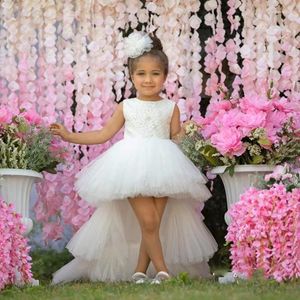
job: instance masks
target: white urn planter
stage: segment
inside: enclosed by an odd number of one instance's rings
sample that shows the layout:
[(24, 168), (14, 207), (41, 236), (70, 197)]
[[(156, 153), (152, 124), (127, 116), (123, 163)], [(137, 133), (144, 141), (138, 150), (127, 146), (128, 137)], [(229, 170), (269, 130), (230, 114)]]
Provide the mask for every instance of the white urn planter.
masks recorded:
[(225, 214), (225, 221), (228, 226), (230, 222), (230, 218), (228, 212), (229, 208), (235, 203), (239, 201), (240, 195), (246, 191), (250, 187), (256, 184), (258, 179), (268, 173), (270, 173), (274, 170), (275, 166), (265, 165), (236, 165), (234, 169), (234, 173), (232, 176), (227, 172), (225, 172), (226, 166), (222, 166), (216, 167), (211, 170), (211, 173), (219, 175), (224, 185), (226, 195), (227, 205), (227, 211)]
[(32, 220), (29, 217), (29, 206), (30, 196), (33, 184), (39, 181), (43, 178), (42, 174), (32, 170), (16, 169), (12, 169), (0, 168), (0, 196), (8, 203), (13, 203), (15, 208), (16, 212), (22, 215), (22, 221), (26, 228), (26, 235), (32, 230), (33, 224)]

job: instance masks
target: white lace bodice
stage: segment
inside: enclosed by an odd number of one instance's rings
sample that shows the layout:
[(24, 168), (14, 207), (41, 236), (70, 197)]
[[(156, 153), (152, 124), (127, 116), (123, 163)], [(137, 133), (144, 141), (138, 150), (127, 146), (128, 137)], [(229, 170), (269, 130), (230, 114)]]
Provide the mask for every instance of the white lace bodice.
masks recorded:
[(124, 138), (128, 137), (137, 138), (145, 138), (154, 137), (166, 139), (170, 139), (170, 124), (172, 116), (175, 103), (169, 100), (165, 99), (157, 101), (145, 101), (134, 98), (124, 100), (123, 105), (123, 111), (125, 119), (125, 125)]

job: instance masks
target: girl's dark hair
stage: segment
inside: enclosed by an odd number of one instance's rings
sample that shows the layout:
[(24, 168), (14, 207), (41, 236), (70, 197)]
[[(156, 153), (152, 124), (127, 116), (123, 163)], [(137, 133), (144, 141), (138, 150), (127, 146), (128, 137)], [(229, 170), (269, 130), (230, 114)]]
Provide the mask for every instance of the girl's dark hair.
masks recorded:
[(153, 44), (153, 46), (151, 50), (147, 52), (145, 52), (141, 55), (139, 57), (133, 58), (128, 58), (128, 63), (129, 75), (130, 77), (133, 73), (136, 67), (136, 65), (139, 59), (144, 56), (151, 56), (155, 57), (159, 60), (163, 67), (164, 73), (167, 77), (168, 71), (168, 65), (169, 67), (168, 59), (167, 55), (164, 53), (161, 41), (154, 35), (149, 35), (152, 40)]

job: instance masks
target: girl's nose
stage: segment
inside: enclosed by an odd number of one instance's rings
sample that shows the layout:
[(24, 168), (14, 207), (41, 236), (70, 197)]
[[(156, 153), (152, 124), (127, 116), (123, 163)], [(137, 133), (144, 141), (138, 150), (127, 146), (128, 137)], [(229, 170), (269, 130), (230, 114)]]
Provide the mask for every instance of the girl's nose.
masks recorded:
[(145, 80), (145, 82), (152, 82), (152, 76), (150, 75), (146, 75)]

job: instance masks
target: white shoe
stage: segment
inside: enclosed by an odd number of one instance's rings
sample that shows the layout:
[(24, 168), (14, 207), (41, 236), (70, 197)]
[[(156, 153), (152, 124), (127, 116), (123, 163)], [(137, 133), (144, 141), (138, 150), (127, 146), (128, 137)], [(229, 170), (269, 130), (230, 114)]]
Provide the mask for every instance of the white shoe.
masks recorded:
[(148, 277), (145, 273), (139, 272), (137, 272), (133, 274), (132, 277), (133, 282), (137, 284), (142, 284), (148, 282), (149, 278)]
[(151, 282), (151, 284), (161, 284), (162, 281), (166, 281), (164, 280), (170, 279), (170, 275), (167, 272), (161, 271), (157, 273), (155, 277)]

